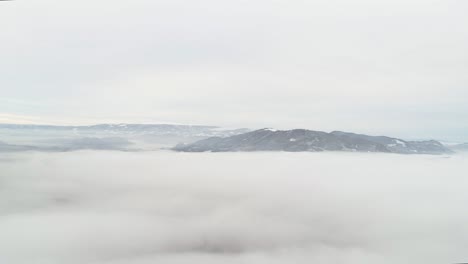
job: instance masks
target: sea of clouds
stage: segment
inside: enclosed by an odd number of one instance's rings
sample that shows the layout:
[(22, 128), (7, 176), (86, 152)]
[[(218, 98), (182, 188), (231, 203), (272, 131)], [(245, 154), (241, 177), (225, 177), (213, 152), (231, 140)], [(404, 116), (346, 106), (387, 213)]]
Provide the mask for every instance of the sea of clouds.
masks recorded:
[(79, 151), (67, 153), (47, 153), (35, 152), (4, 154), (0, 157), (0, 263), (13, 264), (146, 264), (162, 263), (175, 264), (253, 263), (257, 264), (310, 263), (336, 264), (421, 263), (428, 264), (467, 262), (468, 255), (468, 155), (437, 156), (413, 155), (337, 153), (180, 153), (165, 151), (143, 152)]

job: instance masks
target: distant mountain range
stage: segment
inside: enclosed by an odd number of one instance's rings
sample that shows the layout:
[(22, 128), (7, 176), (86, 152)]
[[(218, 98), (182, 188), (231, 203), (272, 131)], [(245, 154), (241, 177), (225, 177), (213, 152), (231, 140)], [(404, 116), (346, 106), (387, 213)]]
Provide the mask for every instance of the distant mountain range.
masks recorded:
[(17, 124), (0, 124), (0, 130), (31, 131), (54, 131), (78, 133), (100, 133), (115, 134), (138, 135), (150, 135), (163, 136), (167, 135), (185, 137), (210, 137), (217, 136), (222, 137), (244, 133), (251, 130), (243, 128), (239, 129), (225, 129), (214, 126), (188, 125), (156, 124), (102, 124), (87, 126), (64, 126)]
[(212, 126), (188, 125), (156, 124), (103, 124), (88, 126), (62, 126), (40, 125), (0, 124), (0, 152), (39, 151), (70, 151), (87, 149), (96, 150), (120, 150), (125, 151), (148, 150), (155, 150), (163, 148), (169, 148), (180, 142), (192, 142), (211, 137), (225, 137), (244, 133), (251, 130), (245, 129), (228, 129)]
[(176, 151), (193, 152), (272, 151), (283, 151), (294, 152), (307, 151), (311, 152), (326, 151), (379, 152), (410, 154), (443, 154), (455, 151), (468, 151), (468, 143), (445, 145), (435, 140), (421, 141), (410, 141), (384, 136), (373, 136), (337, 131), (330, 133), (303, 129), (285, 130), (263, 129), (252, 131), (248, 129), (225, 129), (213, 126), (158, 124), (103, 124), (88, 126), (61, 126), (37, 125), (0, 124), (0, 152), (39, 151), (71, 151), (84, 149), (133, 151), (142, 150), (172, 149)]
[(452, 151), (439, 142), (434, 140), (424, 141), (407, 141), (400, 139), (383, 136), (373, 136), (337, 131), (329, 133), (302, 129), (286, 130), (262, 129), (254, 131), (224, 138), (218, 137), (213, 137), (195, 142), (190, 144), (180, 144), (173, 148), (175, 151), (192, 152), (204, 152), (208, 151), (215, 152), (259, 151), (276, 151), (299, 152), (306, 151), (310, 152), (327, 151), (375, 152), (379, 152), (409, 154), (441, 154), (452, 153)]

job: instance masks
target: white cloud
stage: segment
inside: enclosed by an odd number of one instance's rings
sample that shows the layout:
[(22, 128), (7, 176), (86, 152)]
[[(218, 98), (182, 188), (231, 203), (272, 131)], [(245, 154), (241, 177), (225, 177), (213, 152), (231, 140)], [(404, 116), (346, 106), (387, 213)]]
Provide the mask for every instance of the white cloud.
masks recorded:
[(132, 263), (286, 263), (338, 263), (454, 263), (466, 261), (466, 248), (468, 244), (466, 229), (468, 220), (464, 210), (466, 201), (466, 156), (416, 156), (381, 154), (314, 153), (242, 153), (194, 154), (163, 152), (141, 153), (95, 152), (75, 152), (64, 154), (26, 153), (9, 157), (15, 160), (0, 160), (2, 188), (0, 192), (0, 261), (9, 264), (38, 263), (107, 263), (111, 264)]
[[(4, 100), (25, 102), (17, 105), (0, 102), (0, 112), (80, 123), (84, 120), (131, 122), (159, 120), (184, 123), (203, 123), (233, 126), (296, 126), (318, 129), (358, 130), (384, 134), (390, 131), (406, 136), (430, 131), (421, 137), (461, 135), (465, 129), (467, 106), (466, 48), (468, 40), (466, 28), (465, 3), (461, 1), (377, 1), (212, 1), (80, 1), (70, 2), (47, 0), (38, 2), (5, 2), (0, 5), (0, 24), (5, 25), (0, 33), (0, 69), (5, 77), (0, 80), (0, 91)], [(433, 114), (447, 113), (442, 118), (446, 127), (440, 132), (440, 120), (424, 120)], [(401, 124), (391, 122), (390, 116), (396, 112), (400, 113)], [(410, 128), (403, 124), (413, 124), (414, 128)]]

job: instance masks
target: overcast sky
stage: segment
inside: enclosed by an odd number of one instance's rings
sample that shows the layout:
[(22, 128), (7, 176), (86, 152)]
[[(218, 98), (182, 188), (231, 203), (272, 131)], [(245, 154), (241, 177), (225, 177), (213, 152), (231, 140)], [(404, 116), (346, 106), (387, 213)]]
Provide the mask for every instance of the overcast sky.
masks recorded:
[(108, 122), (145, 123), (161, 122), (218, 125), (232, 127), (268, 127), (285, 128), (300, 127), (321, 130), (345, 130), (375, 134), (386, 134), (408, 138), (431, 138), (468, 141), (468, 1), (381, 1), (229, 0), (131, 0), (83, 0), (77, 1), (49, 0), (31, 1), (0, 1), (0, 123), (88, 124)]

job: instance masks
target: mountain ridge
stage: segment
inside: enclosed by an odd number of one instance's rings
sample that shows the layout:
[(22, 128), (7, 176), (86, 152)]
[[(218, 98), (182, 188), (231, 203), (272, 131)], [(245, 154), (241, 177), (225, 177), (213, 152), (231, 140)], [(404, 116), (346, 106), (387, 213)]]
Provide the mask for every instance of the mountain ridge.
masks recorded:
[(406, 154), (440, 154), (453, 153), (440, 142), (434, 140), (420, 141), (410, 141), (384, 136), (372, 136), (340, 131), (326, 132), (303, 129), (279, 130), (266, 128), (224, 138), (218, 137), (213, 137), (205, 139), (189, 144), (180, 144), (174, 147), (173, 150), (184, 152), (231, 152), (254, 151), (276, 151), (299, 152), (338, 151), (363, 152), (380, 152)]

